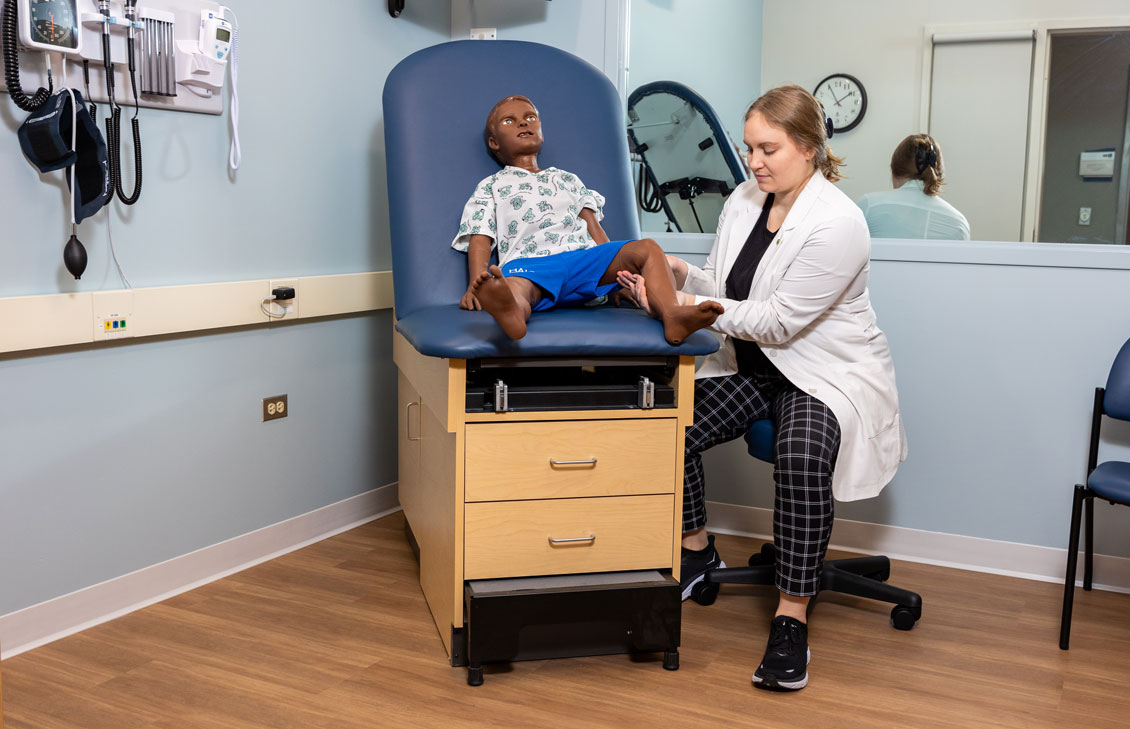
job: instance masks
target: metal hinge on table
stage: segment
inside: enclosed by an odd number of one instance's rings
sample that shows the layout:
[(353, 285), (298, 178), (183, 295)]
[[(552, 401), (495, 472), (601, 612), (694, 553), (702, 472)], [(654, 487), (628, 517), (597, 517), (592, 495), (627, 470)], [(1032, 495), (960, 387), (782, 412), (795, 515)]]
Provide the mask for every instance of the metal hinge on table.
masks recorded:
[(641, 376), (639, 382), (639, 391), (638, 406), (642, 409), (652, 409), (655, 405), (655, 383), (646, 377)]
[(494, 412), (504, 412), (508, 411), (508, 386), (500, 379), (495, 382), (494, 397)]

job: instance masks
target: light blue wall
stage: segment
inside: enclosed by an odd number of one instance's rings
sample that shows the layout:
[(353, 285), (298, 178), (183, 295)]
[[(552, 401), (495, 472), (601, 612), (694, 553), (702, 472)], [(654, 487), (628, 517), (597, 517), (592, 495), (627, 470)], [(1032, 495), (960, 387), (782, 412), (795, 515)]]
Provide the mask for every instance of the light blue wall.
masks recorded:
[(696, 90), (714, 109), (730, 136), (740, 143), (745, 110), (760, 93), (762, 38), (762, 0), (631, 0), (628, 86), (629, 92), (646, 83), (663, 80), (680, 82)]
[[(539, 0), (452, 0), (452, 38), (458, 40), (467, 39), (471, 28), (496, 28), (498, 39), (527, 41), (545, 44), (573, 53), (604, 71), (609, 60), (606, 56), (606, 33), (615, 31), (605, 24), (610, 3), (618, 3), (622, 0), (573, 0), (550, 2)], [(536, 90), (514, 92), (527, 94), (537, 103)]]
[[(837, 504), (837, 517), (953, 534), (1061, 548), (1066, 547), (1072, 487), (1084, 477), (1094, 387), (1104, 385), (1113, 357), (1130, 335), (1130, 250), (1112, 250), (1099, 246), (1069, 247), (1064, 245), (873, 241), (870, 290), (879, 323), (890, 339), (910, 454), (892, 483), (874, 500)], [(742, 440), (709, 451), (704, 458), (709, 501), (772, 508), (772, 468), (748, 457)], [(1096, 504), (1096, 552), (1130, 557), (1130, 509)], [(1106, 420), (1100, 459), (1130, 460), (1130, 423)], [(711, 241), (708, 236), (660, 239), (668, 250), (692, 251), (684, 257), (701, 264)]]
[[(0, 357), (0, 615), (256, 529), (395, 481), (396, 378), (391, 358), (391, 312), (368, 315)], [(116, 210), (113, 227), (121, 261), (136, 286), (379, 270), (390, 268), (380, 89), (389, 70), (408, 53), (450, 38), (451, 0), (411, 0), (400, 19), (391, 19), (383, 2), (335, 0), (333, 10), (349, 18), (355, 42), (296, 56), (311, 40), (309, 25), (273, 0), (245, 0), (236, 6), (241, 24), (241, 113), (244, 162), (234, 181), (227, 176), (228, 118), (141, 110), (146, 188), (136, 209)], [(64, 197), (56, 183), (43, 184), (19, 153), (15, 132), (22, 114), (0, 93), (0, 297), (119, 287), (107, 253), (104, 218), (83, 224), (80, 235), (91, 253), (89, 271), (78, 284), (61, 273)], [(288, 392), (291, 417), (266, 424), (259, 422), (261, 397)]]

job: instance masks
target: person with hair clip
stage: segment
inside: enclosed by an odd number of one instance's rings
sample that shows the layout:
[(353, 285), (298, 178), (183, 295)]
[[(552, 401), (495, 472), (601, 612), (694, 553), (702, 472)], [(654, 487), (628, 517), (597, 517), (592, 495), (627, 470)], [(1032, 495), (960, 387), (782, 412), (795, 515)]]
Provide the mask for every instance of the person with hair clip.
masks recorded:
[[(744, 131), (747, 161), (755, 179), (739, 185), (725, 202), (711, 251), (703, 268), (669, 256), (681, 303), (718, 302), (725, 309), (710, 328), (722, 334), (723, 344), (697, 371), (693, 425), (686, 429), (681, 577), (684, 601), (709, 569), (724, 566), (707, 531), (702, 451), (742, 436), (756, 420), (770, 418), (775, 424), (775, 499), (773, 524), (779, 601), (769, 627), (768, 646), (751, 679), (757, 687), (796, 690), (808, 684), (807, 607), (819, 588), (820, 574), (833, 524), (833, 498), (848, 501), (876, 496), (891, 479), (907, 452), (891, 355), (886, 337), (878, 327), (867, 289), (870, 238), (861, 210), (834, 184), (842, 161), (827, 146), (831, 125), (818, 101), (800, 86), (784, 86), (765, 93), (747, 109)], [(645, 309), (649, 308), (644, 278), (625, 272), (618, 277)]]
[(948, 240), (970, 240), (970, 228), (965, 216), (938, 195), (941, 186), (945, 184), (941, 150), (937, 142), (928, 134), (912, 134), (901, 141), (890, 158), (893, 190), (866, 194), (858, 202), (867, 222), (872, 237), (885, 238)]

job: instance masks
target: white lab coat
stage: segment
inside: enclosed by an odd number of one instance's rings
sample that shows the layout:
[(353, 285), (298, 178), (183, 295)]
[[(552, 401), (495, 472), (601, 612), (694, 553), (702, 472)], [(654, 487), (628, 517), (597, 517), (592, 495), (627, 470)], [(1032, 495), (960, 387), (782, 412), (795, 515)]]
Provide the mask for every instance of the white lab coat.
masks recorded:
[(741, 184), (729, 197), (720, 216), (716, 238), (704, 268), (688, 264), (688, 274), (683, 290), (696, 295), (696, 301), (716, 300), (726, 308), (711, 328), (725, 335), (720, 350), (706, 359), (696, 378), (734, 375), (738, 369), (731, 337), (758, 342), (772, 362), (794, 385), (825, 403), (836, 417), (841, 429), (841, 443), (833, 479), (833, 493), (837, 500), (848, 501), (873, 497), (892, 479), (900, 462), (906, 459), (907, 445), (899, 410), (894, 368), (887, 340), (877, 325), (866, 286), (869, 268), (870, 239), (864, 217), (855, 203), (817, 171), (804, 187), (758, 266), (748, 298), (742, 301), (725, 298), (725, 280), (761, 212), (766, 196), (752, 180)]

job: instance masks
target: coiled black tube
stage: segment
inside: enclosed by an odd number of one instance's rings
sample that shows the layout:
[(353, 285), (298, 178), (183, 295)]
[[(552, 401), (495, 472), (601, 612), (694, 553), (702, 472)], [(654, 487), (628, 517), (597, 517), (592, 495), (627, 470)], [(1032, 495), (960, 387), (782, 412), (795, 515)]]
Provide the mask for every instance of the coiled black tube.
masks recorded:
[(4, 72), (7, 89), (13, 101), (20, 109), (30, 112), (36, 111), (46, 103), (53, 93), (53, 83), (50, 71), (48, 71), (48, 89), (40, 87), (34, 95), (29, 98), (22, 90), (19, 77), (18, 34), (18, 12), (16, 0), (4, 0), (2, 15), (2, 33)]
[(659, 191), (653, 183), (645, 162), (641, 163), (639, 169), (636, 183), (637, 203), (641, 210), (651, 213), (657, 213), (663, 209), (661, 196)]
[(121, 136), (120, 131), (121, 107), (115, 106), (106, 118), (107, 143), (110, 149), (110, 154), (108, 155), (112, 187), (123, 204), (132, 205), (136, 203), (140, 197), (142, 186), (142, 154), (140, 141), (139, 122), (136, 116), (131, 121), (133, 140), (135, 167), (134, 189), (131, 195), (126, 195), (123, 188), (121, 173), (120, 146)]

